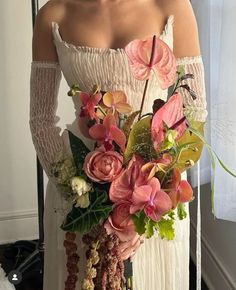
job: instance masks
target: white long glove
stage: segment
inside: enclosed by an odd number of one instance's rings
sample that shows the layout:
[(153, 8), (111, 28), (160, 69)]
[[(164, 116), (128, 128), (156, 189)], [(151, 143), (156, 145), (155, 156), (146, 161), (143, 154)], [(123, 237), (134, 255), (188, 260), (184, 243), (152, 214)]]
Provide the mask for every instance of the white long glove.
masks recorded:
[(61, 79), (61, 70), (59, 64), (55, 62), (47, 62), (33, 61), (31, 64), (30, 89), (30, 119), (29, 121), (33, 144), (41, 164), (49, 178), (52, 177), (51, 166), (55, 159), (56, 154), (64, 148), (63, 140), (60, 134), (61, 128), (57, 127), (56, 125), (59, 119), (56, 115), (56, 111), (58, 106), (58, 92)]
[(189, 57), (181, 58), (177, 59), (177, 65), (182, 65), (184, 68), (186, 74), (193, 74), (195, 79), (188, 79), (185, 81), (193, 91), (197, 94), (197, 98), (194, 100), (190, 95), (187, 90), (182, 88), (178, 89), (181, 94), (183, 98), (185, 108), (184, 110), (184, 114), (191, 119), (195, 121), (205, 122), (207, 117), (207, 108), (205, 84), (204, 73), (204, 67), (201, 55), (194, 57)]

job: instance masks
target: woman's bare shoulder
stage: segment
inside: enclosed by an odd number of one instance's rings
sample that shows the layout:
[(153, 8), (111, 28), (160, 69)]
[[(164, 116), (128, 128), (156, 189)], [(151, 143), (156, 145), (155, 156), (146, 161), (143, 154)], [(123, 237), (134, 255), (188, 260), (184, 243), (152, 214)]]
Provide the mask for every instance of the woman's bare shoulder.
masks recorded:
[(33, 56), (33, 60), (43, 61), (57, 61), (58, 59), (55, 47), (53, 42), (52, 29), (52, 21), (59, 22), (62, 20), (66, 12), (66, 8), (63, 0), (50, 0), (44, 5), (40, 8), (37, 14), (33, 33), (32, 48)]
[(195, 56), (200, 54), (200, 50), (197, 24), (194, 12), (191, 4), (189, 0), (160, 0), (162, 1), (157, 1), (162, 11), (166, 16), (170, 15), (174, 15), (174, 52), (177, 57)]

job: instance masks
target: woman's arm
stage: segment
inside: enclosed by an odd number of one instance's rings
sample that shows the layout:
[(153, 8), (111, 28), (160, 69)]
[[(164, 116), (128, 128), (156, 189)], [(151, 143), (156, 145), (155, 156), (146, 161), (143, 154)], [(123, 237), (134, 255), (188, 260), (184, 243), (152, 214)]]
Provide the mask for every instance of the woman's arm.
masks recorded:
[(30, 117), (29, 121), (32, 138), (35, 149), (43, 168), (49, 177), (52, 177), (51, 168), (52, 164), (55, 160), (57, 153), (62, 150), (64, 146), (62, 138), (60, 134), (61, 129), (56, 126), (59, 119), (56, 116), (56, 112), (58, 104), (57, 100), (59, 87), (61, 79), (61, 70), (58, 61), (56, 50), (53, 43), (51, 28), (51, 19), (55, 13), (52, 9), (51, 3), (47, 4), (38, 13), (34, 29), (32, 46), (33, 50), (33, 57), (31, 65), (30, 88)]
[(174, 53), (177, 59), (178, 65), (182, 65), (184, 67), (185, 73), (190, 73), (194, 75), (194, 79), (189, 79), (185, 82), (196, 92), (197, 96), (196, 100), (193, 100), (189, 93), (184, 89), (180, 89), (179, 91), (183, 97), (185, 108), (185, 115), (191, 119), (197, 121), (205, 122), (207, 115), (206, 104), (206, 97), (204, 73), (204, 66), (202, 60), (199, 41), (197, 22), (190, 2), (189, 0), (162, 0), (162, 10), (165, 15), (174, 15), (174, 29), (173, 33), (174, 37)]

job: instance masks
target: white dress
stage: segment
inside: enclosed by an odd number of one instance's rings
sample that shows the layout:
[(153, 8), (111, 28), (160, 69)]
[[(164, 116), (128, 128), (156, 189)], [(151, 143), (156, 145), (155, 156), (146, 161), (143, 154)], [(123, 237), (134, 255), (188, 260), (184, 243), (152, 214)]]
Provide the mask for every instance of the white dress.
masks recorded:
[[(69, 86), (76, 84), (84, 91), (90, 91), (93, 84), (100, 84), (103, 91), (110, 90), (124, 90), (128, 98), (128, 102), (132, 105), (134, 110), (138, 110), (140, 105), (144, 87), (144, 82), (138, 81), (133, 78), (130, 72), (127, 57), (123, 49), (106, 49), (94, 48), (83, 46), (75, 46), (62, 40), (57, 23), (53, 22), (52, 27), (53, 38), (58, 54), (60, 68)], [(189, 215), (185, 220), (176, 222), (175, 230), (176, 234), (175, 239), (171, 241), (162, 240), (157, 236), (145, 241), (140, 247), (135, 255), (133, 260), (134, 286), (135, 290), (189, 290)], [(45, 257), (44, 280), (44, 290), (63, 290), (65, 281), (67, 276), (65, 251), (63, 245), (65, 234), (60, 228), (62, 221), (67, 209), (67, 206), (55, 188), (52, 182), (48, 182), (46, 195), (44, 220), (45, 224)], [(154, 76), (150, 80), (146, 101), (144, 107), (144, 112), (150, 112), (152, 108), (153, 99), (159, 98), (166, 99), (167, 95), (167, 91), (161, 90)], [(205, 109), (205, 103), (204, 86), (201, 87), (200, 98), (199, 104), (192, 104), (188, 97), (186, 97), (185, 104), (185, 110), (194, 115), (196, 110), (196, 120), (199, 116), (204, 119)], [(173, 49), (173, 18), (171, 15), (168, 19), (164, 30), (160, 37), (164, 41)], [(83, 275), (84, 263), (84, 247), (77, 233), (78, 252), (81, 257), (79, 264), (80, 275)], [(194, 63), (201, 64), (201, 57), (194, 58), (185, 58), (177, 61), (188, 66), (189, 70), (194, 69)], [(91, 144), (87, 139), (82, 137), (79, 131), (76, 120), (70, 125), (66, 127), (76, 135), (81, 137), (89, 148)], [(62, 135), (64, 144), (68, 147), (68, 137), (65, 130)], [(75, 97), (73, 98), (76, 114), (79, 112), (79, 105)], [(36, 151), (40, 152), (40, 148), (37, 150), (37, 139), (35, 138)], [(197, 80), (203, 79), (203, 75), (199, 75)], [(76, 289), (81, 289), (80, 281)], [(198, 68), (197, 74), (201, 74)]]

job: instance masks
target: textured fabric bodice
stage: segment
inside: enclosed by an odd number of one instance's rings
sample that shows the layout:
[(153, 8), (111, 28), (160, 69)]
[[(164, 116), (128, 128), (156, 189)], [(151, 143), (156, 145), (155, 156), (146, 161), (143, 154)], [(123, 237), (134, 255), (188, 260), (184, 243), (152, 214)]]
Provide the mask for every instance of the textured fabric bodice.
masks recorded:
[[(82, 91), (90, 92), (94, 84), (100, 85), (103, 91), (114, 90), (122, 90), (127, 94), (128, 101), (135, 111), (139, 110), (145, 83), (145, 81), (136, 80), (131, 74), (126, 54), (124, 49), (96, 48), (84, 46), (75, 46), (64, 41), (61, 37), (58, 24), (53, 21), (52, 25), (54, 40), (58, 55), (61, 68), (65, 78), (69, 86), (77, 83)], [(150, 112), (152, 108), (152, 103), (155, 98), (161, 98), (165, 100), (167, 96), (167, 92), (161, 89), (154, 74), (150, 78), (149, 86), (143, 112)], [(173, 16), (170, 16), (160, 37), (164, 41), (173, 49), (173, 33), (172, 28)], [(75, 107), (77, 110), (77, 99), (74, 97)]]

